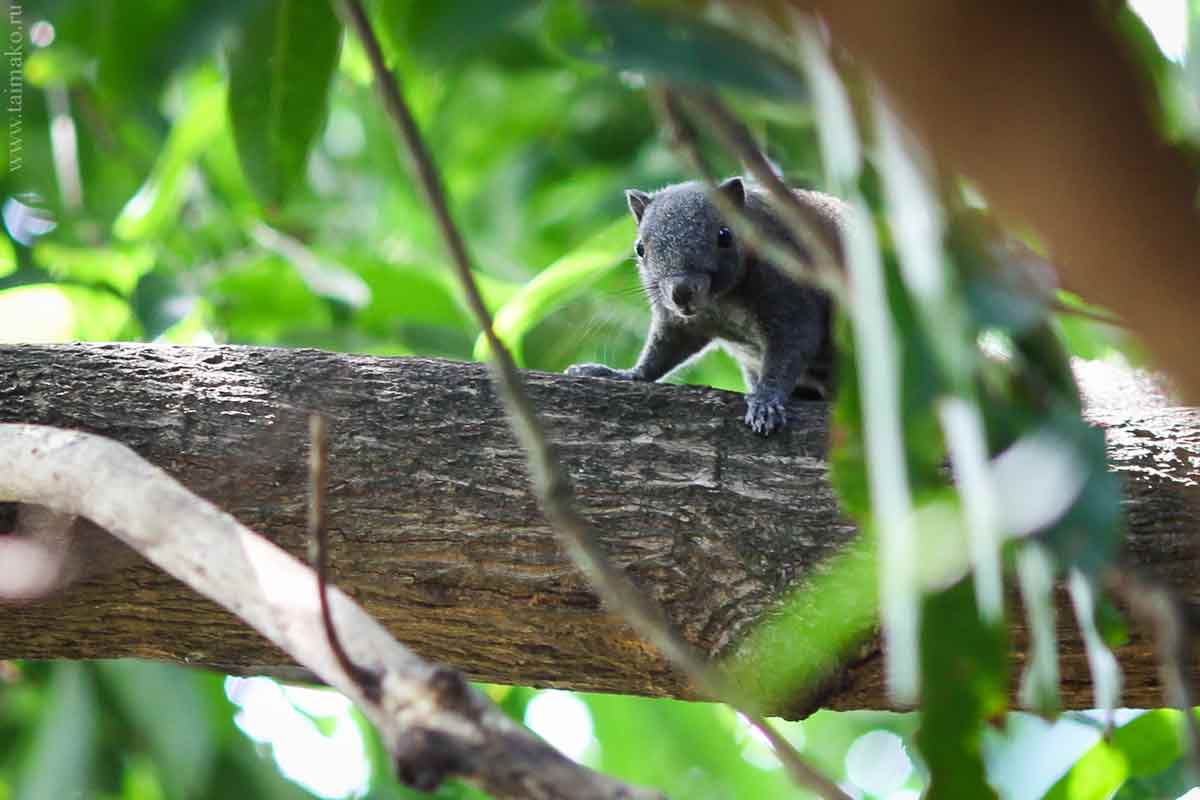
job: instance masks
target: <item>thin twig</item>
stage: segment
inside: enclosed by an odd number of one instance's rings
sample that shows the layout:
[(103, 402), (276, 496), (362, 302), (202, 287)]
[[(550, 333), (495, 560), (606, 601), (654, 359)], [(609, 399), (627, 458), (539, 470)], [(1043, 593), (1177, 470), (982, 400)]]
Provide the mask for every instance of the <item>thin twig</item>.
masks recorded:
[(357, 664), (348, 656), (337, 634), (330, 607), (328, 584), (328, 545), (325, 512), (327, 489), (328, 438), (325, 417), (318, 412), (309, 415), (310, 437), (308, 527), (310, 562), (316, 575), (322, 621), (329, 646), (338, 664), (359, 686), (365, 697), (374, 702), (379, 702), (381, 695), (381, 675)]
[(683, 92), (672, 89), (690, 110), (703, 116), (710, 130), (726, 149), (736, 156), (744, 168), (772, 197), (787, 229), (805, 249), (812, 261), (810, 269), (815, 273), (810, 279), (824, 288), (837, 291), (844, 285), (845, 279), (836, 250), (840, 243), (831, 241), (814, 223), (811, 210), (803, 205), (792, 190), (779, 176), (756, 144), (752, 135), (742, 122), (711, 92)]
[(585, 574), (608, 607), (619, 614), (697, 684), (705, 694), (728, 701), (768, 737), (793, 780), (825, 798), (848, 798), (836, 784), (806, 763), (785, 738), (773, 729), (724, 677), (671, 628), (660, 607), (642, 594), (624, 572), (614, 566), (599, 546), (591, 524), (575, 510), (572, 489), (525, 390), (522, 379), (511, 356), (492, 328), (491, 318), (476, 286), (464, 241), (451, 216), (438, 173), (402, 95), (396, 72), (387, 68), (379, 43), (359, 0), (336, 0), (336, 6), (346, 25), (358, 35), (371, 64), (384, 108), (404, 145), (419, 182), (433, 212), (469, 306), (490, 347), (493, 376), (515, 434), (526, 452), (533, 484), (547, 518), (555, 528), (572, 559)]

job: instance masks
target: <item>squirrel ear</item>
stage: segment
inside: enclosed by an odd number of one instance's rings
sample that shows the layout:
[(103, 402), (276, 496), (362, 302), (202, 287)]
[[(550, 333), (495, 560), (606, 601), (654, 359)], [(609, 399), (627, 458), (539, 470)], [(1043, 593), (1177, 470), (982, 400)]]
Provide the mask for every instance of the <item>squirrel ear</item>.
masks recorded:
[(640, 223), (643, 215), (646, 208), (652, 200), (652, 195), (640, 190), (634, 189), (626, 189), (625, 194), (629, 207), (636, 221)]
[(738, 207), (744, 206), (745, 202), (745, 189), (742, 178), (736, 176), (727, 179), (718, 185), (718, 190), (726, 194), (731, 201)]

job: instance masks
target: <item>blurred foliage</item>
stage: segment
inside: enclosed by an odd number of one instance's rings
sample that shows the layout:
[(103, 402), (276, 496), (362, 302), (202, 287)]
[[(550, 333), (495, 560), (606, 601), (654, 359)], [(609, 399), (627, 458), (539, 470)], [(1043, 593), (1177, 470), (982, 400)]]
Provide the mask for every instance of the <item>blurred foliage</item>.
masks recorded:
[[(879, 604), (907, 596), (923, 620), (910, 668), (931, 708), (925, 715), (822, 712), (783, 729), (809, 759), (861, 797), (1049, 797), (1066, 799), (1175, 797), (1189, 789), (1179, 711), (1153, 711), (1129, 720), (1104, 740), (1085, 716), (1048, 723), (1007, 712), (1004, 622), (990, 618), (982, 567), (972, 576), (965, 534), (981, 500), (956, 491), (942, 465), (964, 434), (947, 426), (948, 399), (977, 423), (981, 453), (994, 460), (994, 500), (1006, 511), (1004, 474), (1064, 475), (1063, 505), (996, 522), (1006, 535), (1035, 535), (1055, 570), (1094, 579), (1111, 563), (1119, 539), (1118, 487), (1103, 465), (1103, 442), (1081, 420), (1068, 357), (1143, 357), (1120, 327), (1076, 316), (1048, 316), (1047, 299), (1012, 288), (968, 205), (982, 205), (970, 192), (923, 191), (904, 170), (911, 148), (854, 90), (835, 108), (844, 76), (799, 56), (784, 3), (757, 0), (762, 19), (724, 2), (593, 3), (586, 0), (372, 0), (371, 16), (440, 167), (498, 332), (524, 367), (558, 371), (574, 361), (632, 364), (649, 318), (631, 260), (632, 228), (621, 189), (654, 188), (686, 177), (658, 133), (643, 91), (648, 79), (722, 89), (793, 185), (837, 190), (869, 219), (854, 269), (874, 270), (882, 293), (839, 323), (842, 359), (831, 463), (842, 503), (868, 533), (747, 638), (728, 664), (738, 680), (773, 701), (812, 691), (876, 623)], [(19, 64), (9, 66), (8, 146), (0, 150), (0, 341), (132, 340), (299, 345), (374, 354), (486, 358), (430, 219), (373, 93), (366, 57), (321, 0), (160, 0), (134, 8), (118, 0), (29, 0), (0, 17), (6, 43), (19, 43)], [(275, 772), (264, 745), (241, 735), (221, 678), (150, 663), (0, 665), (0, 798), (310, 797)], [(600, 770), (686, 798), (797, 797), (770, 752), (731, 711), (719, 706), (582, 694), (596, 739), (582, 757)], [(881, 323), (897, 340), (894, 417), (902, 458), (887, 479), (901, 478), (913, 518), (902, 524), (877, 512), (878, 449), (865, 423), (878, 397), (862, 388), (879, 365), (858, 348), (864, 321)], [(1165, 59), (1142, 20), (1119, 3), (1112, 22), (1124, 33), (1161, 111), (1164, 137), (1195, 148), (1197, 73)], [(903, 581), (881, 592), (876, 547), (907, 525), (910, 551), (930, 554)], [(414, 797), (392, 780), (387, 756), (370, 726), (355, 716), (365, 742), (372, 798)], [(729, 358), (714, 351), (673, 379), (740, 390), (741, 378)], [(507, 712), (522, 720), (539, 693), (518, 687), (485, 687)], [(1103, 602), (1086, 601), (1099, 622), (1091, 645), (1098, 653), (1119, 629)], [(912, 209), (925, 209), (942, 227), (912, 241)], [(935, 267), (937, 291), (923, 290), (913, 259)], [(303, 722), (329, 738), (336, 723), (310, 713)], [(473, 799), (481, 794), (456, 783), (436, 796)], [(1020, 766), (1035, 741), (1041, 767)], [(1086, 308), (1086, 299), (1059, 293), (1059, 303)], [(994, 559), (1009, 561), (1019, 544), (1009, 541)], [(1191, 2), (1191, 28), (1200, 30), (1200, 2)], [(715, 151), (712, 160), (731, 173), (735, 162)]]

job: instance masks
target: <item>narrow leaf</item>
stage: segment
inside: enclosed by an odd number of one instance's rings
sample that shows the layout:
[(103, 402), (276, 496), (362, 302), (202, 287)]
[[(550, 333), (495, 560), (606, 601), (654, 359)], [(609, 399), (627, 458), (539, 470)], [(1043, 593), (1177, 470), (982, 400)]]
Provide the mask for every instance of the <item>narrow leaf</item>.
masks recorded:
[(1020, 698), (1023, 705), (1044, 714), (1056, 713), (1059, 706), (1059, 677), (1055, 614), (1052, 595), (1054, 586), (1052, 561), (1044, 549), (1036, 543), (1029, 543), (1019, 550), (1016, 557), (1017, 576), (1031, 634), (1031, 654), (1021, 681)]
[(99, 676), (113, 693), (116, 708), (145, 738), (157, 772), (172, 797), (184, 798), (199, 796), (208, 779), (215, 756), (216, 745), (207, 704), (198, 687), (197, 674), (171, 665), (145, 661), (124, 660), (100, 662), (97, 666)]
[(5, 277), (15, 271), (17, 267), (17, 263), (16, 252), (12, 242), (7, 235), (0, 235), (0, 278)]
[(855, 339), (865, 447), (870, 456), (867, 472), (873, 516), (877, 520), (880, 546), (880, 595), (884, 638), (888, 656), (886, 668), (889, 688), (897, 702), (915, 701), (919, 674), (917, 643), (920, 619), (915, 540), (912, 523), (913, 509), (904, 444), (897, 336), (888, 301), (883, 265), (869, 210), (859, 204), (860, 216), (851, 221), (846, 237), (847, 267), (853, 294), (850, 315)]
[(101, 743), (99, 710), (94, 683), (85, 664), (61, 662), (54, 664), (47, 705), (30, 748), (24, 757), (14, 795), (17, 800), (35, 800), (87, 796), (93, 781), (96, 760)]
[(188, 169), (221, 132), (225, 121), (223, 105), (225, 98), (224, 87), (215, 81), (198, 89), (188, 97), (187, 109), (176, 119), (148, 178), (124, 207), (114, 223), (113, 230), (116, 237), (126, 241), (143, 241), (156, 237), (168, 228), (178, 224), (179, 211), (185, 199), (185, 178)]
[(958, 397), (946, 397), (938, 408), (963, 504), (977, 598), (985, 621), (998, 623), (1003, 617), (1003, 588), (1000, 559), (1001, 533), (999, 523), (998, 497), (989, 468), (986, 435), (983, 418), (977, 403)]
[[(1101, 740), (1079, 759), (1045, 796), (1046, 800), (1108, 800), (1119, 787), (1126, 786), (1117, 797), (1178, 797), (1194, 785), (1180, 774), (1180, 757), (1185, 753), (1181, 731), (1182, 713), (1172, 709), (1161, 709), (1143, 713), (1116, 729), (1107, 740)], [(1144, 793), (1133, 791), (1128, 784), (1156, 776), (1160, 782), (1159, 791)]]
[(258, 198), (269, 207), (278, 207), (304, 173), (309, 149), (326, 116), (328, 92), (338, 57), (341, 28), (326, 0), (277, 0), (267, 4), (248, 19), (230, 56), (229, 109), (239, 156), (247, 177)]
[(962, 581), (955, 587), (927, 597), (924, 604), (924, 624), (921, 635), (922, 703), (923, 713), (917, 741), (930, 773), (927, 800), (958, 800), (962, 798), (996, 798), (995, 790), (987, 783), (982, 751), (982, 723), (1004, 712), (1008, 686), (1006, 663), (1006, 633), (1003, 624), (986, 624), (981, 621), (970, 582)]
[(1074, 609), (1084, 641), (1088, 663), (1092, 676), (1096, 706), (1104, 711), (1110, 718), (1120, 699), (1122, 678), (1120, 668), (1113, 654), (1102, 638), (1095, 622), (1095, 595), (1092, 583), (1079, 569), (1071, 569), (1068, 586)]

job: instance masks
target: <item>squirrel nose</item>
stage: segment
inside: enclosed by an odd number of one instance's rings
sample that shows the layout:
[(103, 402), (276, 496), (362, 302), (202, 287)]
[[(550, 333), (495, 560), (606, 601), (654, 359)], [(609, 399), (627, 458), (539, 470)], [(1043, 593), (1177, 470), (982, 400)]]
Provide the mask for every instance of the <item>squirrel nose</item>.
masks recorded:
[(671, 296), (673, 301), (676, 306), (682, 308), (687, 306), (692, 300), (694, 296), (694, 292), (693, 288), (685, 284), (676, 284), (671, 291)]

